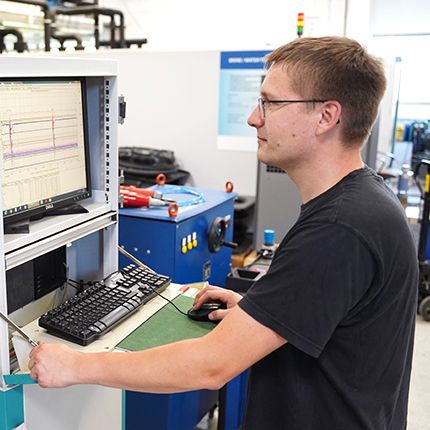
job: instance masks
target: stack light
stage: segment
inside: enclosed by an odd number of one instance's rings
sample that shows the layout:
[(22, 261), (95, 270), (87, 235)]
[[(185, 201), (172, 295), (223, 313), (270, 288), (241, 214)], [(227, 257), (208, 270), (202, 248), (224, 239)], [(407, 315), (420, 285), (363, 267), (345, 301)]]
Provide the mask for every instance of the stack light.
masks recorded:
[(298, 37), (301, 37), (303, 35), (304, 21), (304, 13), (298, 13), (297, 22), (297, 33)]

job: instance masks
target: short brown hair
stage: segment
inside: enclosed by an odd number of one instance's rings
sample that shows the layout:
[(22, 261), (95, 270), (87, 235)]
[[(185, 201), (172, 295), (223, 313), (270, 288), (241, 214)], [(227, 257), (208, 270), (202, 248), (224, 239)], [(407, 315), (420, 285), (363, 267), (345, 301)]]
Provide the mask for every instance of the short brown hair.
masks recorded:
[(369, 135), (378, 112), (378, 108), (386, 87), (386, 80), (383, 66), (380, 60), (370, 55), (357, 41), (343, 37), (326, 37), (314, 38), (309, 37), (297, 39), (280, 47), (266, 57), (266, 68), (275, 63), (284, 66), (290, 77), (293, 90), (305, 98), (325, 100), (336, 100), (342, 105), (341, 126), (343, 141), (351, 144), (364, 141)]

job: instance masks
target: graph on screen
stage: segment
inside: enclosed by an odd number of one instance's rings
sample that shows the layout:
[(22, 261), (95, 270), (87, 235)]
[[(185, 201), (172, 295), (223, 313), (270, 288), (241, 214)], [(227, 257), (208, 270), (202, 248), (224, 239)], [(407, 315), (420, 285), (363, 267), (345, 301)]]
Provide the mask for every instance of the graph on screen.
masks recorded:
[(17, 80), (0, 82), (0, 111), (2, 166), (3, 215), (50, 203), (71, 193), (85, 189), (87, 185), (85, 147), (84, 117), (81, 80)]

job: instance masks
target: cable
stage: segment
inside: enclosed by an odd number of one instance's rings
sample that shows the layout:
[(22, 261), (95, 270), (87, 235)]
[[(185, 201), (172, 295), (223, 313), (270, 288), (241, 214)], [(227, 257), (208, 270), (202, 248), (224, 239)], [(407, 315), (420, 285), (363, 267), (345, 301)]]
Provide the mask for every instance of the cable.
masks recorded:
[[(158, 291), (148, 284), (143, 284), (147, 287), (157, 295), (164, 299), (165, 300), (177, 309), (182, 314), (187, 316), (188, 315), (181, 310), (169, 299), (158, 293)], [(146, 266), (152, 274), (153, 273), (157, 273), (154, 271)], [(140, 264), (143, 265), (143, 263)], [(124, 277), (124, 274), (123, 275)]]
[(245, 264), (244, 268), (248, 268), (250, 267), (262, 258), (262, 255), (259, 253), (256, 258), (246, 265)]
[(67, 280), (69, 281), (66, 281), (66, 284), (72, 287), (78, 291), (79, 292), (81, 292), (81, 290), (79, 286), (77, 285), (75, 285), (69, 282), (71, 280)]
[(152, 273), (156, 274), (156, 272), (148, 266), (143, 263), (127, 251), (126, 251), (124, 247), (118, 245), (118, 251), (119, 251), (125, 256), (135, 263), (136, 265), (141, 267), (145, 270), (150, 271), (148, 272)]
[(261, 259), (272, 259), (274, 254), (274, 251), (270, 249), (262, 249), (264, 250), (259, 250), (257, 253), (257, 257), (252, 261), (245, 266), (244, 267), (244, 268), (248, 268), (252, 266), (254, 264)]
[[(95, 281), (90, 281), (84, 282), (81, 280), (82, 281), (77, 281), (70, 278), (68, 278), (66, 282), (71, 286), (79, 290), (79, 287), (90, 286), (94, 285)], [(109, 279), (116, 274), (120, 273), (120, 271), (116, 270), (105, 277), (102, 282), (106, 282)], [(70, 282), (71, 282), (77, 285), (78, 287), (75, 286), (70, 284)]]
[(80, 282), (74, 280), (70, 278), (67, 279), (68, 282), (72, 282), (78, 285), (80, 285)]
[(110, 279), (110, 278), (116, 274), (121, 273), (121, 272), (117, 270), (111, 273), (106, 277), (103, 280), (103, 282), (105, 282)]
[[(157, 295), (165, 300), (173, 306), (182, 314), (186, 316), (187, 316), (187, 313), (185, 313), (180, 309), (169, 299), (158, 293), (158, 291), (151, 286), (147, 284), (143, 284)], [(155, 272), (151, 270), (152, 273), (157, 273)]]
[(163, 193), (163, 198), (165, 198), (165, 195), (176, 194), (188, 194), (193, 196), (196, 198), (182, 201), (176, 201), (179, 207), (185, 207), (199, 204), (205, 202), (203, 194), (194, 190), (190, 188), (180, 186), (168, 185), (164, 185), (162, 186), (158, 185), (154, 188)]
[[(143, 263), (127, 251), (123, 248), (125, 247), (118, 246), (118, 251), (119, 251), (124, 255), (135, 263), (138, 267), (142, 267), (143, 269), (155, 274), (157, 273), (152, 269)], [(151, 286), (147, 284), (144, 284), (148, 287), (159, 296), (171, 304), (181, 313), (186, 316), (188, 315), (181, 310), (170, 300), (163, 296)]]
[[(169, 299), (158, 293), (158, 291), (151, 286), (147, 284), (144, 285), (157, 295), (165, 300), (178, 310), (180, 313), (186, 316), (187, 316), (187, 313), (184, 312), (180, 309)], [(157, 273), (155, 272), (151, 270), (152, 273)]]
[[(68, 278), (66, 281), (66, 283), (70, 286), (74, 288), (79, 292), (80, 292), (84, 291), (86, 286), (90, 286), (94, 284), (94, 282), (93, 281), (89, 281), (85, 282), (82, 280), (78, 281)], [(71, 284), (72, 281), (76, 286)]]
[(146, 284), (146, 286), (150, 288), (152, 291), (165, 300), (178, 310), (180, 313), (186, 316), (188, 316), (187, 313), (184, 312), (180, 309), (169, 299), (165, 297), (159, 293), (153, 288), (150, 286)]

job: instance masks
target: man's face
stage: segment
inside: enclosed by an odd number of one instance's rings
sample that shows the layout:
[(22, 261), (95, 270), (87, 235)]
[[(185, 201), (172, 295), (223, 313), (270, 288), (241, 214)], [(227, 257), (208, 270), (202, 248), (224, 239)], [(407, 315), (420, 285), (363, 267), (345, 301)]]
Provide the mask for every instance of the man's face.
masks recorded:
[[(263, 163), (281, 168), (285, 170), (303, 161), (312, 154), (315, 134), (315, 126), (319, 118), (319, 111), (306, 103), (291, 103), (273, 104), (265, 102), (264, 107), (265, 112), (264, 119), (257, 105), (248, 119), (248, 124), (257, 129), (258, 151), (258, 157)], [(290, 81), (286, 70), (279, 65), (275, 65), (269, 71), (262, 85), (261, 94), (263, 101), (272, 100), (303, 100), (302, 96), (293, 91), (289, 83)]]

